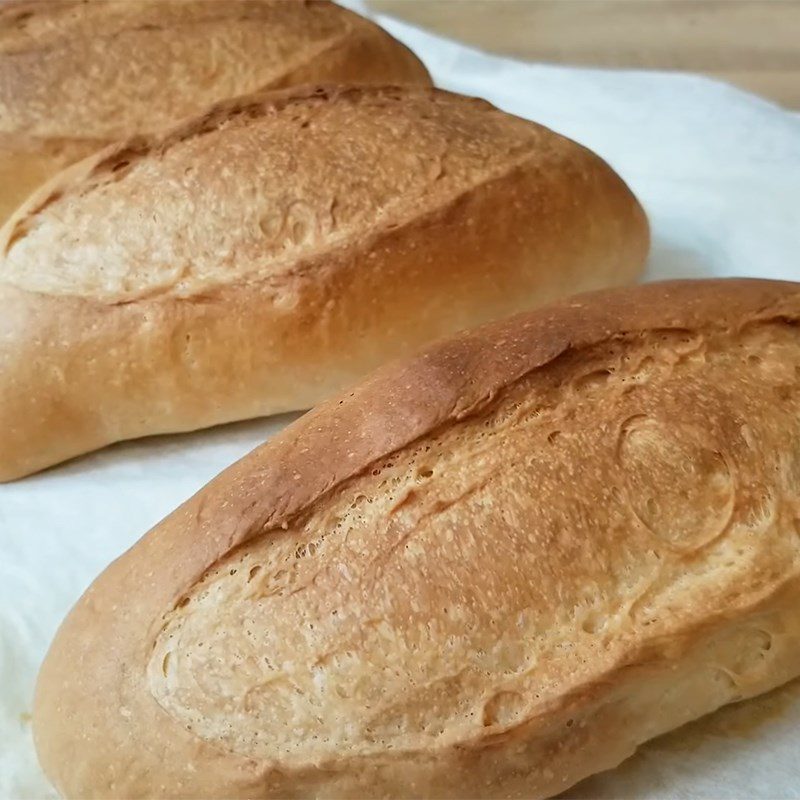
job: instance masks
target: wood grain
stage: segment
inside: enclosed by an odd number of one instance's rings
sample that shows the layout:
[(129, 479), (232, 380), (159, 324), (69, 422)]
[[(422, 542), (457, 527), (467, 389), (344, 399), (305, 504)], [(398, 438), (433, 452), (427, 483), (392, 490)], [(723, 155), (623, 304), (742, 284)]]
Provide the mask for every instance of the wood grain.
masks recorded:
[(370, 0), (369, 5), (376, 11), (388, 13), (431, 30), (490, 51), (541, 62), (690, 71), (718, 77), (792, 108), (800, 108), (800, 0)]

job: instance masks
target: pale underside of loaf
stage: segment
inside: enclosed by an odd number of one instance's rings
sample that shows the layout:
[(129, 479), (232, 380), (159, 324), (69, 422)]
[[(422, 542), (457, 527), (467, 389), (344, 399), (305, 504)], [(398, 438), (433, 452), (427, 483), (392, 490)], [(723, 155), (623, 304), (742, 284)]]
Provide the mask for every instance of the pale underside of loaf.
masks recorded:
[[(545, 797), (622, 760), (646, 739), (728, 703), (769, 689), (800, 672), (800, 291), (790, 284), (739, 281), (665, 285), (590, 296), (438, 345), (410, 363), (387, 368), (350, 394), (323, 406), (219, 477), (101, 576), (66, 621), (40, 678), (36, 725), (40, 753), (51, 776), (68, 795), (180, 796), (347, 797), (360, 796)], [(82, 741), (70, 724), (80, 712), (97, 731)], [(118, 704), (111, 710), (90, 708), (96, 692)], [(63, 677), (62, 666), (79, 659), (82, 673)]]
[(382, 362), (441, 335), (522, 310), (573, 291), (629, 282), (639, 274), (648, 248), (647, 222), (640, 206), (620, 178), (594, 154), (540, 126), (506, 115), (483, 102), (429, 89), (353, 88), (287, 91), (226, 102), (163, 137), (135, 138), (71, 167), (36, 194), (0, 232), (0, 376), (0, 479), (11, 478), (121, 439), (204, 427), (233, 420), (309, 407)]
[(107, 143), (131, 135), (164, 130), (182, 118), (200, 113), (214, 102), (263, 89), (322, 81), (341, 82), (430, 84), (424, 65), (406, 48), (369, 21), (331, 3), (278, 0), (234, 0), (165, 2), (161, 0), (25, 2), (0, 4), (0, 221), (4, 221), (34, 188), (62, 168)]

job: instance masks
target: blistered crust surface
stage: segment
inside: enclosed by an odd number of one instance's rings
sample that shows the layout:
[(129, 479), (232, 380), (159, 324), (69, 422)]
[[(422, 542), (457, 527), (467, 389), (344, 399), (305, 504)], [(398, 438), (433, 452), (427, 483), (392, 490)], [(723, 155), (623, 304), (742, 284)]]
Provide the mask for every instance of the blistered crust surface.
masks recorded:
[[(156, 637), (146, 676), (155, 701), (195, 735), (242, 755), (291, 764), (390, 751), (432, 749), (502, 733), (623, 665), (664, 656), (700, 620), (706, 625), (798, 573), (800, 564), (800, 337), (796, 325), (754, 322), (735, 332), (666, 331), (616, 338), (582, 352), (570, 352), (510, 388), (489, 413), (447, 427), (388, 457), (318, 501), (306, 516), (284, 529), (269, 531), (228, 555), (184, 594)], [(743, 628), (718, 677), (726, 700), (744, 695), (750, 674), (764, 674), (774, 632), (766, 625)]]
[(351, 33), (351, 18), (333, 4), (278, 0), (165, 2), (161, 0), (126, 0), (122, 2), (90, 2), (22, 3), (0, 10), (0, 131), (21, 132), (31, 136), (115, 139), (137, 132), (159, 131), (181, 117), (196, 113), (213, 102), (269, 86)]
[(292, 97), (280, 102), (261, 100), (215, 112), (158, 144), (136, 143), (100, 163), (85, 178), (51, 191), (39, 206), (9, 229), (0, 268), (0, 280), (30, 291), (86, 296), (114, 302), (167, 292), (183, 296), (244, 279), (277, 279), (299, 269), (302, 262), (401, 225), (529, 159), (552, 182), (579, 185), (598, 164), (588, 153), (542, 127), (508, 116), (484, 103), (433, 91), (361, 90)]

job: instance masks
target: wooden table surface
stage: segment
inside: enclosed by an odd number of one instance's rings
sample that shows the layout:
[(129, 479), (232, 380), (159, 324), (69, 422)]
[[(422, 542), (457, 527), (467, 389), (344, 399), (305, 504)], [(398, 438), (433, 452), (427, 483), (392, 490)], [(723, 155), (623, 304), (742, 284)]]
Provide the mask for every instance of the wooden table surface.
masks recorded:
[(800, 0), (368, 0), (372, 8), (491, 52), (542, 62), (693, 71), (721, 78), (794, 109), (800, 109)]

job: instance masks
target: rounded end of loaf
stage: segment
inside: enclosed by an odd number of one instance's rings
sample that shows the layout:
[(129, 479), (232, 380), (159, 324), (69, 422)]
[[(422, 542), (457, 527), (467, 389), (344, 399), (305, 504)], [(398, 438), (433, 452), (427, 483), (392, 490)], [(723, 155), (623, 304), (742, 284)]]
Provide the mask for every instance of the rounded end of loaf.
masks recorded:
[(320, 83), (370, 85), (433, 86), (433, 81), (427, 69), (419, 57), (408, 47), (397, 40), (375, 23), (347, 9), (338, 8), (339, 12), (346, 16), (351, 26), (349, 35), (304, 63), (290, 70), (268, 86), (258, 88), (280, 89), (295, 85)]

